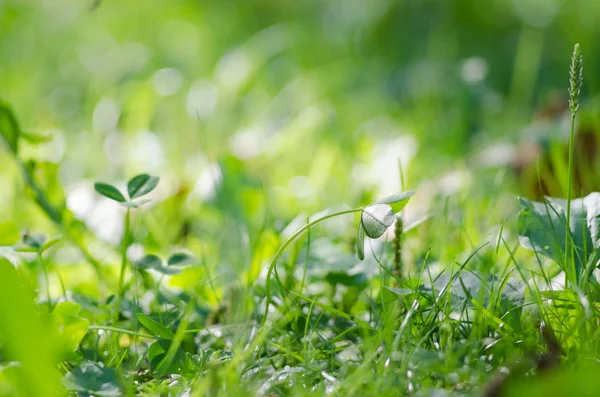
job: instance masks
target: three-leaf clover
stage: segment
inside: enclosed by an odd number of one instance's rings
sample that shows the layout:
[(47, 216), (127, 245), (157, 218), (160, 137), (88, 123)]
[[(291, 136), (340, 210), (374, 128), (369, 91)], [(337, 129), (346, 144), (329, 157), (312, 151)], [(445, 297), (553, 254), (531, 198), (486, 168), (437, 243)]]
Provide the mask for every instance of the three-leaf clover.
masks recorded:
[(183, 252), (179, 252), (171, 255), (166, 262), (158, 256), (153, 254), (148, 254), (133, 263), (137, 268), (146, 270), (151, 269), (165, 275), (171, 275), (181, 273), (185, 267), (191, 265), (194, 261), (194, 257), (187, 253)]
[(19, 252), (36, 252), (41, 254), (51, 247), (58, 243), (63, 239), (61, 235), (57, 235), (49, 239), (45, 234), (41, 233), (30, 233), (27, 231), (23, 231), (21, 234), (21, 241), (12, 247)]
[(141, 174), (130, 179), (127, 185), (127, 192), (128, 198), (118, 189), (114, 186), (106, 183), (98, 182), (94, 183), (94, 189), (100, 194), (110, 199), (118, 202), (122, 205), (129, 208), (136, 208), (148, 202), (148, 199), (135, 200), (149, 193), (155, 189), (159, 182), (159, 177), (153, 176), (146, 174)]
[(365, 235), (370, 238), (375, 239), (381, 237), (386, 231), (395, 221), (395, 214), (401, 210), (406, 205), (409, 198), (414, 195), (415, 191), (408, 191), (386, 197), (364, 208), (361, 213), (361, 220), (359, 224), (357, 235), (357, 254), (359, 259), (363, 260), (365, 256), (364, 247), (364, 243)]

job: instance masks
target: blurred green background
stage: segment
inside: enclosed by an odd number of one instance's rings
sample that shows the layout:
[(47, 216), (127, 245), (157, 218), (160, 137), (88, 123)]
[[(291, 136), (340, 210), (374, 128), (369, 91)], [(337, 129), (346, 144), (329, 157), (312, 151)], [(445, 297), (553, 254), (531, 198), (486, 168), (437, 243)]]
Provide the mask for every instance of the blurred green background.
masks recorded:
[[(23, 148), (22, 153), (39, 164), (39, 179), (104, 241), (117, 245), (122, 229), (119, 208), (94, 194), (92, 181), (122, 182), (143, 171), (161, 176), (159, 189), (153, 198), (156, 205), (139, 230), (137, 240), (152, 248), (189, 243), (188, 235), (205, 242), (207, 234), (221, 233), (222, 244), (238, 247), (243, 238), (271, 228), (280, 231), (294, 216), (345, 204), (355, 206), (396, 191), (416, 188), (419, 193), (407, 210), (415, 219), (430, 210), (430, 197), (460, 192), (463, 197), (481, 192), (493, 198), (500, 218), (516, 208), (514, 193), (525, 191), (511, 171), (519, 171), (521, 143), (564, 131), (569, 58), (574, 42), (580, 42), (585, 56), (584, 120), (595, 126), (598, 57), (593, 48), (600, 37), (599, 1), (518, 0), (474, 1), (297, 1), (165, 1), (1, 0), (0, 5), (0, 97), (12, 105), (25, 131), (55, 136), (50, 143)], [(1, 155), (0, 218), (15, 220), (22, 228), (46, 228), (33, 206), (23, 201), (23, 187), (9, 156)], [(235, 262), (244, 261), (242, 252), (220, 248), (221, 257), (236, 256)]]
[[(518, 136), (520, 127), (530, 122), (532, 110), (541, 106), (552, 91), (566, 89), (569, 56), (574, 42), (582, 42), (587, 71), (597, 70), (598, 60), (592, 45), (598, 41), (600, 28), (596, 22), (600, 1), (523, 0), (478, 2), (464, 1), (129, 1), (100, 1), (93, 10), (93, 0), (4, 1), (0, 4), (0, 85), (2, 98), (12, 103), (25, 128), (38, 132), (52, 130), (60, 138), (50, 160), (65, 160), (61, 176), (67, 184), (87, 177), (113, 177), (141, 170), (171, 172), (194, 180), (203, 166), (192, 162), (208, 152), (214, 162), (229, 154), (244, 161), (258, 176), (287, 189), (293, 175), (309, 178), (295, 184), (312, 186), (311, 202), (337, 203), (354, 190), (351, 176), (373, 162), (373, 150), (381, 142), (397, 141), (396, 157), (427, 159), (406, 171), (417, 177), (431, 177), (473, 148), (477, 136)], [(589, 72), (586, 85), (593, 93), (599, 81)]]
[[(38, 145), (21, 140), (19, 154), (53, 204), (62, 212), (65, 232), (99, 259), (106, 279), (101, 282), (74, 244), (59, 242), (43, 258), (52, 272), (44, 282), (34, 256), (0, 246), (0, 255), (22, 264), (20, 271), (39, 287), (37, 300), (60, 299), (63, 280), (70, 300), (80, 303), (91, 324), (108, 324), (109, 295), (116, 292), (125, 209), (94, 192), (93, 183), (102, 180), (122, 187), (130, 177), (143, 172), (161, 177), (144, 210), (133, 212), (133, 245), (121, 248), (131, 262), (150, 252), (165, 257), (181, 249), (193, 253), (199, 263), (165, 280), (173, 293), (167, 301), (180, 305), (192, 296), (198, 302), (197, 324), (250, 322), (262, 309), (262, 277), (277, 248), (312, 215), (327, 208), (364, 205), (389, 194), (414, 188), (418, 191), (402, 214), (406, 229), (423, 217), (434, 215), (405, 237), (400, 257), (407, 275), (431, 267), (440, 274), (489, 241), (493, 243), (480, 252), (474, 273), (502, 272), (525, 257), (535, 266), (534, 253), (509, 248), (518, 246), (516, 196), (564, 195), (567, 181), (564, 143), (570, 128), (567, 104), (568, 71), (573, 44), (581, 43), (586, 68), (575, 149), (574, 197), (600, 188), (598, 69), (600, 62), (595, 46), (600, 40), (600, 1), (594, 0), (341, 0), (319, 1), (295, 0), (0, 0), (0, 99), (10, 104), (25, 132), (53, 138)], [(288, 248), (278, 267), (288, 283), (300, 278), (300, 263), (308, 267), (307, 294), (329, 300), (341, 311), (362, 315), (370, 309), (367, 283), (377, 284), (378, 268), (372, 253), (390, 253), (382, 239), (367, 242), (367, 261), (359, 262), (354, 254), (356, 225), (350, 217), (328, 221), (311, 231), (310, 244), (303, 240)], [(0, 223), (2, 227), (57, 235), (58, 230), (36, 206), (12, 155), (0, 147)], [(16, 305), (4, 305), (5, 317), (16, 319), (0, 330), (22, 343), (13, 345), (24, 356), (35, 357), (45, 331), (32, 322), (23, 336), (15, 324), (28, 315)], [(146, 308), (163, 275), (139, 280), (133, 271), (131, 286), (146, 285), (140, 295)], [(135, 288), (120, 314), (133, 316), (139, 295)], [(6, 286), (20, 283), (11, 265), (2, 261)], [(465, 365), (465, 379), (478, 371), (487, 375), (492, 368), (474, 358), (475, 371)], [(340, 300), (337, 278), (361, 285), (349, 287)], [(246, 349), (243, 333), (232, 333), (241, 350)], [(510, 355), (498, 345), (497, 364)], [(123, 367), (135, 371), (134, 352)], [(6, 289), (4, 301), (11, 301), (12, 290)], [(428, 362), (438, 366), (437, 352)], [(507, 240), (499, 253), (500, 236)]]

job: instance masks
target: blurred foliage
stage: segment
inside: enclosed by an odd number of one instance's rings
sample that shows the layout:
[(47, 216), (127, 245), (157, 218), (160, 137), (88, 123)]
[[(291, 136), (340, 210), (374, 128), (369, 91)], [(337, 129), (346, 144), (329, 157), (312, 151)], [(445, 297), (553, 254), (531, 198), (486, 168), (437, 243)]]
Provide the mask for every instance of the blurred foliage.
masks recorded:
[[(199, 175), (201, 154), (219, 162), (229, 151), (242, 155), (250, 173), (274, 186), (286, 186), (293, 175), (307, 177), (315, 192), (310, 201), (317, 207), (350, 199), (346, 192), (361, 193), (351, 182), (352, 171), (357, 164), (370, 163), (376, 143), (406, 135), (416, 138), (420, 155), (408, 175), (433, 177), (475, 145), (477, 136), (517, 136), (533, 110), (542, 105), (550, 92), (563, 87), (572, 43), (581, 41), (588, 71), (597, 69), (599, 60), (592, 49), (600, 33), (593, 17), (600, 9), (600, 2), (543, 0), (474, 2), (466, 1), (335, 1), (323, 3), (308, 1), (102, 1), (92, 10), (92, 1), (67, 0), (51, 1), (5, 0), (0, 7), (0, 24), (2, 28), (0, 82), (2, 98), (13, 103), (27, 130), (54, 130), (58, 136), (54, 153), (43, 153), (54, 161), (64, 159), (61, 175), (66, 184), (91, 176), (120, 177), (138, 172), (170, 171), (193, 179)], [(295, 195), (279, 191), (274, 200), (298, 201)], [(396, 149), (407, 164), (415, 150)], [(591, 92), (600, 84), (591, 74), (585, 83)], [(297, 155), (299, 149), (314, 156)]]
[[(469, 1), (465, 0), (334, 0), (323, 2), (304, 0), (0, 0), (0, 129), (7, 144), (0, 148), (0, 254), (18, 265), (14, 268), (0, 258), (0, 339), (20, 341), (14, 345), (0, 344), (0, 395), (58, 390), (59, 374), (68, 389), (96, 395), (149, 394), (195, 392), (270, 395), (324, 393), (373, 395), (406, 391), (473, 393), (498, 369), (505, 370), (515, 356), (537, 356), (546, 346), (537, 329), (543, 312), (551, 318), (569, 362), (552, 385), (559, 389), (579, 380), (568, 365), (584, 356), (597, 357), (597, 307), (572, 291), (552, 292), (561, 268), (517, 247), (517, 194), (527, 197), (565, 196), (568, 64), (574, 42), (581, 43), (586, 68), (578, 128), (574, 185), (576, 196), (599, 190), (599, 57), (594, 47), (600, 38), (600, 1), (518, 0)], [(402, 214), (405, 234), (397, 247), (406, 279), (394, 282), (386, 272), (394, 213), (381, 203), (383, 223), (365, 216), (356, 238), (357, 214), (322, 223), (290, 246), (280, 259), (273, 288), (264, 284), (265, 270), (282, 243), (326, 208), (354, 208), (409, 189), (418, 190)], [(275, 295), (273, 329), (256, 328), (268, 294)], [(147, 193), (149, 202), (128, 203), (123, 191), (132, 199)], [(356, 247), (364, 248), (364, 263), (355, 258)], [(545, 304), (547, 295), (564, 304)], [(293, 300), (284, 298), (283, 290), (295, 292)], [(28, 327), (20, 336), (19, 320)], [(524, 372), (536, 372), (535, 361)], [(119, 265), (128, 271), (120, 280)], [(37, 295), (38, 312), (30, 303)], [(380, 382), (368, 382), (374, 372)]]

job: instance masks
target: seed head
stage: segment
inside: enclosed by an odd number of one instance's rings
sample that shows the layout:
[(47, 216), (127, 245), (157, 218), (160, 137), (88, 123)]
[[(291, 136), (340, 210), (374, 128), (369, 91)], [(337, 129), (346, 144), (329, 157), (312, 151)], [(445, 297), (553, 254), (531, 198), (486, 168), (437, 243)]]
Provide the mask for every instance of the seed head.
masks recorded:
[(570, 109), (572, 114), (575, 114), (577, 112), (579, 104), (579, 99), (580, 91), (583, 79), (583, 60), (579, 44), (575, 44), (572, 56), (570, 70), (569, 102)]
[(394, 261), (394, 273), (399, 279), (402, 275), (402, 266), (403, 268), (402, 259), (402, 242), (403, 226), (403, 222), (400, 214), (396, 214), (395, 227), (395, 236), (393, 241)]

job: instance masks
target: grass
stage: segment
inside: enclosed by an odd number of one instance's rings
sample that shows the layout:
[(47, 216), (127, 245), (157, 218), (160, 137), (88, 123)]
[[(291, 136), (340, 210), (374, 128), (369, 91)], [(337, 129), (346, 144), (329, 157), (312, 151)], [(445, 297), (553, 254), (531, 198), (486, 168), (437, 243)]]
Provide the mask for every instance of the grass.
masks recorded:
[[(382, 83), (387, 74), (385, 53), (374, 64), (351, 58), (299, 76), (285, 77), (288, 58), (261, 60), (262, 52), (275, 53), (284, 45), (272, 38), (291, 37), (311, 29), (291, 23), (256, 35), (216, 63), (215, 79), (241, 72), (226, 62), (248, 65), (247, 80), (193, 84), (208, 99), (213, 89), (219, 92), (212, 119), (199, 111), (203, 131), (162, 119), (157, 113), (180, 116), (166, 94), (155, 98), (142, 78), (127, 81), (127, 89), (95, 106), (89, 117), (104, 131), (88, 134), (76, 162), (73, 147), (60, 164), (44, 160), (42, 153), (59, 151), (60, 132), (55, 139), (23, 129), (46, 124), (18, 103), (0, 102), (1, 182), (10, 181), (0, 224), (0, 396), (314, 396), (426, 396), (595, 395), (600, 386), (597, 374), (600, 351), (600, 284), (596, 276), (600, 249), (600, 199), (588, 189), (596, 184), (594, 154), (587, 164), (577, 142), (589, 128), (596, 137), (596, 99), (582, 97), (583, 66), (580, 46), (575, 47), (570, 71), (569, 106), (552, 119), (544, 133), (550, 147), (532, 162), (483, 168), (461, 142), (479, 139), (471, 130), (480, 110), (491, 132), (483, 137), (489, 141), (532, 117), (526, 105), (534, 96), (536, 64), (544, 66), (543, 29), (521, 26), (516, 60), (492, 58), (491, 71), (513, 61), (515, 66), (502, 115), (479, 105), (498, 94), (481, 76), (481, 60), (468, 59), (475, 73), (462, 85), (446, 81), (441, 60), (452, 59), (452, 50), (440, 45), (452, 40), (452, 24), (429, 33), (427, 50), (436, 63)], [(408, 128), (426, 132), (415, 137), (422, 146), (409, 169), (396, 155), (413, 142), (386, 140), (379, 129), (400, 133), (391, 116), (401, 118)], [(352, 47), (385, 42), (387, 13), (378, 23), (354, 36)], [(223, 14), (223, 40), (246, 36), (236, 24), (238, 11), (230, 9)], [(117, 132), (117, 126), (129, 132), (142, 125), (187, 131), (165, 136)], [(94, 13), (110, 9), (120, 26), (120, 11), (129, 16), (127, 6), (104, 1), (97, 3)], [(78, 179), (84, 199), (74, 201), (73, 175), (81, 179), (95, 174), (115, 184)], [(196, 26), (174, 21), (160, 35), (194, 31)], [(334, 50), (322, 41), (310, 40), (317, 60)], [(126, 154), (105, 159), (105, 150), (116, 138)], [(249, 143), (244, 134), (260, 139), (260, 154), (246, 158)], [(559, 140), (560, 118), (569, 113), (568, 143)], [(107, 128), (114, 103), (123, 103), (123, 114)], [(172, 47), (182, 65), (199, 67), (184, 52)], [(149, 79), (155, 82), (174, 73), (166, 66)], [(403, 187), (394, 196), (378, 197), (387, 186)], [(398, 111), (389, 92), (403, 89)], [(138, 12), (159, 20), (150, 6)], [(439, 174), (450, 163), (456, 166), (454, 174)], [(316, 61), (298, 54), (298, 66)], [(456, 31), (469, 33), (469, 19)], [(256, 136), (247, 126), (264, 126)], [(392, 152), (394, 171), (384, 160)], [(193, 9), (167, 10), (177, 16)], [(385, 85), (386, 96), (370, 86)], [(189, 177), (190, 169), (201, 172), (200, 178)], [(262, 74), (260, 61), (273, 67)], [(375, 172), (367, 171), (367, 152)], [(153, 163), (168, 148), (164, 162)], [(269, 136), (272, 125), (283, 130)], [(74, 204), (89, 203), (82, 211)]]
[[(3, 316), (3, 394), (31, 395), (41, 370), (48, 375), (43, 386), (63, 395), (65, 389), (92, 395), (316, 395), (389, 395), (406, 394), (507, 395), (515, 390), (541, 390), (549, 371), (571, 387), (574, 381), (569, 368), (588, 368), (598, 353), (598, 308), (594, 302), (598, 290), (584, 282), (567, 284), (557, 288), (551, 278), (552, 265), (536, 255), (537, 264), (523, 257), (514, 241), (515, 220), (508, 219), (487, 235), (481, 228), (480, 209), (493, 204), (493, 198), (480, 198), (476, 208), (471, 197), (451, 201), (441, 196), (434, 208), (444, 208), (419, 225), (404, 227), (392, 243), (367, 240), (364, 266), (344, 271), (328, 267), (331, 250), (345, 256), (344, 241), (318, 227), (322, 222), (360, 213), (358, 246), (365, 245), (364, 236), (381, 237), (397, 218), (391, 206), (408, 201), (412, 193), (381, 200), (378, 204), (316, 216), (280, 244), (263, 276), (248, 285), (240, 281), (224, 286), (203, 270), (204, 254), (173, 254), (166, 262), (152, 254), (133, 261), (129, 269), (126, 248), (130, 246), (143, 209), (133, 201), (133, 181), (153, 181), (141, 194), (148, 193), (158, 185), (158, 178), (142, 175), (129, 180), (129, 200), (115, 188), (97, 183), (97, 192), (126, 206), (125, 233), (117, 296), (104, 294), (94, 298), (71, 290), (64, 296), (52, 296), (42, 256), (54, 246), (26, 236), (14, 247), (23, 251), (36, 249), (41, 270), (24, 266), (16, 270), (7, 262), (3, 262), (3, 289), (23, 285), (22, 290), (32, 294), (38, 270), (46, 275), (39, 291), (46, 289), (46, 295), (38, 296), (37, 314), (23, 291), (15, 294)], [(38, 351), (18, 351), (25, 338), (34, 338), (50, 348), (44, 363)], [(44, 327), (34, 326), (21, 336), (5, 325), (26, 324), (31, 321), (44, 322)], [(264, 257), (265, 238), (261, 244), (250, 244), (250, 261)], [(405, 261), (411, 265), (399, 272), (398, 252), (409, 250), (414, 254)], [(185, 289), (171, 288), (189, 278), (193, 280)], [(490, 208), (487, 215), (496, 219), (504, 213)], [(534, 240), (540, 237), (521, 228), (520, 233)], [(595, 381), (590, 379), (588, 392), (594, 391)], [(171, 279), (171, 287), (162, 283), (164, 276)], [(9, 366), (17, 358), (22, 366)], [(210, 304), (211, 295), (220, 305)], [(34, 200), (46, 199), (39, 193)], [(558, 211), (548, 202), (545, 207)]]
[[(249, 285), (241, 282), (223, 285), (202, 269), (207, 258), (171, 256), (166, 264), (152, 255), (134, 261), (128, 271), (127, 251), (143, 210), (126, 207), (125, 232), (117, 295), (86, 296), (71, 290), (64, 296), (52, 296), (43, 254), (53, 249), (43, 242), (25, 238), (14, 246), (24, 252), (28, 246), (38, 251), (39, 268), (22, 267), (17, 272), (6, 262), (3, 288), (20, 284), (32, 294), (38, 270), (45, 275), (39, 289), (38, 310), (47, 314), (27, 313), (28, 298), (16, 296), (9, 306), (19, 310), (5, 314), (6, 324), (23, 324), (36, 318), (48, 324), (45, 329), (30, 329), (32, 336), (13, 334), (3, 326), (4, 394), (32, 395), (30, 384), (42, 370), (54, 375), (45, 383), (59, 394), (65, 389), (96, 395), (183, 395), (236, 395), (243, 394), (272, 395), (457, 394), (494, 393), (491, 386), (507, 392), (524, 376), (540, 384), (546, 371), (584, 367), (598, 352), (598, 309), (594, 303), (596, 292), (584, 283), (553, 286), (549, 264), (537, 256), (537, 267), (522, 259), (511, 235), (515, 229), (515, 219), (507, 219), (489, 235), (482, 234), (479, 209), (485, 207), (485, 198), (475, 210), (470, 197), (451, 202), (442, 198), (434, 207), (445, 208), (418, 226), (402, 228), (402, 239), (394, 238), (394, 244), (367, 239), (365, 251), (371, 255), (358, 270), (327, 269), (331, 250), (341, 255), (348, 251), (343, 240), (318, 227), (321, 222), (362, 212), (359, 229), (377, 237), (393, 227), (371, 206), (339, 211), (313, 218), (280, 244), (264, 276)], [(24, 337), (35, 338), (52, 347), (48, 365), (28, 371), (27, 365), (39, 352), (20, 352), (13, 347)], [(410, 266), (398, 272), (398, 252), (404, 251), (411, 246)], [(166, 277), (184, 284), (188, 276), (194, 280), (187, 289), (175, 290), (161, 282)], [(264, 243), (251, 245), (250, 261), (263, 257)], [(98, 192), (125, 205), (129, 203), (125, 197), (97, 187)], [(23, 364), (22, 371), (8, 365), (16, 359)], [(221, 305), (208, 304), (211, 294)], [(497, 217), (503, 212), (491, 210), (488, 216)], [(359, 230), (359, 246), (366, 243)], [(46, 200), (42, 192), (33, 200)], [(494, 380), (505, 373), (505, 381)]]

